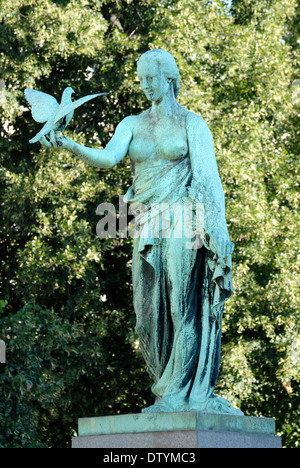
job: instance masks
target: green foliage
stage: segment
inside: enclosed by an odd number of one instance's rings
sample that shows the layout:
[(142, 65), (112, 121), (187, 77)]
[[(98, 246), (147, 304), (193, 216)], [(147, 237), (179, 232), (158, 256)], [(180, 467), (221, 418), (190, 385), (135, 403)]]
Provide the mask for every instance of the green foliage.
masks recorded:
[[(50, 447), (63, 448), (69, 445), (71, 436), (76, 432), (77, 418), (90, 414), (108, 413), (121, 407), (129, 412), (135, 412), (143, 402), (143, 392), (136, 376), (137, 372), (136, 365), (141, 366), (138, 359), (134, 357), (135, 352), (124, 338), (124, 331), (128, 325), (128, 320), (124, 313), (116, 311), (108, 311), (102, 319), (89, 317), (84, 320), (73, 322), (57, 314), (54, 310), (42, 309), (31, 300), (23, 309), (11, 316), (6, 317), (1, 324), (1, 335), (6, 337), (8, 361), (0, 375), (1, 385), (1, 425), (0, 446), (14, 448), (22, 447), (27, 448)], [(135, 385), (135, 389), (127, 399), (129, 385)], [(116, 354), (116, 340), (118, 344), (117, 351), (121, 354)]]
[(25, 86), (39, 89), (59, 97), (65, 86), (70, 85), (76, 90), (76, 96), (111, 90), (111, 94), (93, 101), (80, 108), (68, 128), (70, 137), (88, 146), (100, 146), (108, 141), (117, 123), (127, 115), (139, 113), (146, 104), (136, 80), (135, 61), (147, 48), (162, 47), (174, 54), (181, 72), (180, 104), (205, 117), (213, 132), (220, 171), (226, 195), (229, 230), (236, 247), (234, 258), (235, 296), (227, 304), (224, 317), (223, 356), (218, 392), (240, 406), (246, 414), (275, 417), (286, 447), (296, 447), (298, 443), (300, 356), (299, 327), (299, 173), (297, 162), (299, 143), (299, 104), (293, 102), (291, 85), (297, 77), (296, 67), (299, 8), (294, 0), (233, 0), (230, 13), (222, 1), (176, 0), (120, 0), (113, 2), (106, 0), (5, 0), (0, 11), (0, 111), (2, 125), (0, 147), (0, 200), (1, 212), (0, 241), (1, 268), (0, 335), (7, 345), (7, 364), (0, 367), (0, 447), (66, 447), (75, 431), (78, 417), (133, 412), (152, 402), (148, 377), (136, 344), (131, 293), (131, 239), (97, 239), (95, 229), (97, 222), (96, 207), (100, 202), (113, 201), (117, 206), (119, 197), (131, 183), (131, 164), (127, 159), (109, 172), (88, 167), (65, 152), (49, 151), (27, 142), (39, 129), (29, 113), (22, 93)]

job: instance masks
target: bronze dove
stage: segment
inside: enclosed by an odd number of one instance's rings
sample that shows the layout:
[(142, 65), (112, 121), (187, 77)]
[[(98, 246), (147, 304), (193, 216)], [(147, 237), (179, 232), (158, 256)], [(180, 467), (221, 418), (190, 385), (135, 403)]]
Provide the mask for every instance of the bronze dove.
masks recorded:
[(61, 103), (59, 104), (53, 96), (33, 89), (25, 89), (24, 92), (26, 100), (30, 104), (32, 116), (34, 120), (40, 123), (46, 122), (42, 129), (38, 132), (36, 136), (29, 141), (29, 143), (34, 143), (39, 141), (45, 135), (50, 134), (52, 138), (55, 132), (57, 139), (62, 131), (63, 135), (65, 129), (71, 120), (74, 114), (74, 110), (82, 105), (86, 102), (97, 97), (109, 93), (100, 93), (86, 96), (74, 101), (72, 101), (71, 97), (74, 91), (71, 87), (67, 87), (62, 94)]

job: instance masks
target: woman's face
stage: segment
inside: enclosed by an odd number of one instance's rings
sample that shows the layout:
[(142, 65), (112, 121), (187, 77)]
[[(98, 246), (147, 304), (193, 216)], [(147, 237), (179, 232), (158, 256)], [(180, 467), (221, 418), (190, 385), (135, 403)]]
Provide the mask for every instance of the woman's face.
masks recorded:
[(168, 93), (170, 88), (164, 75), (161, 71), (160, 67), (154, 60), (148, 59), (147, 61), (143, 60), (137, 64), (137, 69), (138, 77), (140, 81), (141, 87), (148, 100), (155, 102), (161, 101), (163, 99), (164, 95)]

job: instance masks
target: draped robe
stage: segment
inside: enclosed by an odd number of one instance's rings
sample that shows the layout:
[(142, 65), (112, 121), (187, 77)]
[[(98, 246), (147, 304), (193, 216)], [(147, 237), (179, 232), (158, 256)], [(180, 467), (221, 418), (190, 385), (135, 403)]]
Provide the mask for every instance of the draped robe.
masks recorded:
[[(218, 375), (220, 358), (222, 314), (225, 302), (233, 293), (231, 256), (223, 260), (214, 254), (210, 245), (214, 229), (221, 229), (228, 236), (225, 215), (224, 195), (218, 172), (211, 135), (204, 120), (192, 113), (188, 113), (186, 121), (189, 149), (189, 154), (180, 160), (167, 161), (163, 167), (150, 161), (147, 167), (136, 172), (133, 182), (125, 197), (135, 215), (135, 233), (133, 255), (133, 297), (136, 316), (136, 330), (139, 336), (140, 348), (147, 365), (148, 371), (154, 383), (152, 389), (157, 401), (162, 399), (170, 404), (170, 410), (205, 410), (208, 399), (213, 398)], [(187, 248), (191, 239), (181, 230), (182, 235), (178, 237), (178, 218), (167, 209), (175, 205), (179, 207), (192, 206), (194, 211), (196, 204), (204, 204), (203, 231), (196, 226), (194, 234), (197, 241), (193, 248)], [(163, 229), (167, 219), (168, 233)]]

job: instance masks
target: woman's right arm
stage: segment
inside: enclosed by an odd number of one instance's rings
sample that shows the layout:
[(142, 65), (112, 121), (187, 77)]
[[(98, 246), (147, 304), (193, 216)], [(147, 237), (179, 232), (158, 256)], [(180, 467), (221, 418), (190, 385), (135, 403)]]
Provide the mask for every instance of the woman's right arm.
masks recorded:
[(47, 140), (45, 138), (41, 140), (41, 143), (49, 147), (57, 147), (66, 149), (85, 162), (93, 166), (105, 169), (111, 168), (127, 155), (130, 143), (133, 135), (132, 130), (132, 121), (135, 117), (131, 116), (124, 119), (117, 127), (114, 135), (110, 141), (104, 149), (99, 149), (87, 147), (74, 142), (68, 138), (59, 138), (51, 143)]

